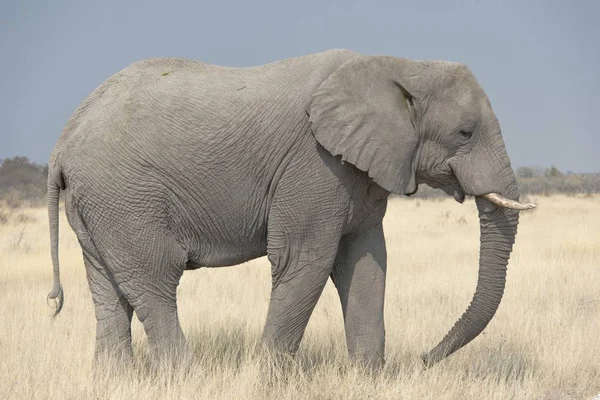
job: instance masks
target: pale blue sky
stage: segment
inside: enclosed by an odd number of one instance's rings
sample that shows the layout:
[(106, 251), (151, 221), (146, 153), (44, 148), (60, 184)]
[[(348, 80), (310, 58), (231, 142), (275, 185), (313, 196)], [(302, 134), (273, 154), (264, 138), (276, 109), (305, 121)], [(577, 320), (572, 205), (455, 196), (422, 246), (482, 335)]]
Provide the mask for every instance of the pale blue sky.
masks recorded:
[(367, 54), (383, 54), (422, 59), (443, 59), (467, 63), (486, 91), (500, 121), (513, 166), (556, 164), (560, 169), (578, 172), (600, 172), (600, 141), (597, 121), (600, 115), (600, 1), (329, 1), (325, 0), (271, 1), (60, 1), (0, 0), (0, 158), (25, 155), (37, 162), (47, 162), (52, 148), (67, 120), (82, 100), (107, 77), (136, 60), (151, 57), (174, 56), (231, 66), (249, 66), (332, 48), (345, 48)]

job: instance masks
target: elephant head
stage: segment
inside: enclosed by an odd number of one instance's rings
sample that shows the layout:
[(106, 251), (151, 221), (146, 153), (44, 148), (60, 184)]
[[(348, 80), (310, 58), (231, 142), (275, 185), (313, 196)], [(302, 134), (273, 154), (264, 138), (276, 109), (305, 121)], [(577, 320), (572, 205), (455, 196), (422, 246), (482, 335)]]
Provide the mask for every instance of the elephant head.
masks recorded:
[(462, 64), (438, 61), (417, 61), (385, 56), (358, 56), (347, 61), (328, 77), (315, 92), (307, 108), (315, 137), (328, 151), (368, 173), (375, 182), (392, 193), (409, 195), (415, 193), (420, 182), (442, 189), (461, 203), (467, 194), (475, 197), (480, 219), (480, 252), (477, 288), (472, 301), (462, 316), (439, 344), (422, 358), (426, 365), (432, 365), (459, 349), (477, 336), (487, 325), (497, 310), (504, 291), (507, 265), (517, 230), (518, 210), (532, 208), (531, 204), (520, 203), (516, 180), (505, 147), (497, 119), (485, 94), (468, 68)]

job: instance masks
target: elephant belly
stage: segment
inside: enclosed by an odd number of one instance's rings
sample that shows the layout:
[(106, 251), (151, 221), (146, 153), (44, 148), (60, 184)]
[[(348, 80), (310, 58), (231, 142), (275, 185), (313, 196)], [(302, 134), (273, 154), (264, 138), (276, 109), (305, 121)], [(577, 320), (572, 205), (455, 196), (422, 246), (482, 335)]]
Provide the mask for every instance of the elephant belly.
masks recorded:
[[(268, 204), (267, 197), (251, 195), (252, 191), (244, 186), (243, 182), (218, 186), (213, 182), (237, 182), (233, 177), (215, 177), (220, 171), (215, 167), (210, 177), (197, 174), (202, 184), (192, 188), (188, 187), (184, 190), (193, 196), (185, 198), (181, 195), (170, 195), (165, 202), (169, 204), (164, 223), (187, 252), (188, 258), (186, 269), (195, 269), (203, 267), (216, 267), (233, 266), (266, 255), (266, 233)], [(169, 188), (172, 193), (179, 190), (175, 184)], [(258, 193), (266, 191), (258, 189)]]
[(188, 261), (185, 268), (191, 270), (204, 267), (211, 268), (232, 266), (246, 262), (266, 255), (267, 250), (266, 241), (262, 238), (254, 238), (245, 240), (238, 240), (227, 243), (213, 243), (205, 241), (198, 244), (197, 249), (188, 253)]

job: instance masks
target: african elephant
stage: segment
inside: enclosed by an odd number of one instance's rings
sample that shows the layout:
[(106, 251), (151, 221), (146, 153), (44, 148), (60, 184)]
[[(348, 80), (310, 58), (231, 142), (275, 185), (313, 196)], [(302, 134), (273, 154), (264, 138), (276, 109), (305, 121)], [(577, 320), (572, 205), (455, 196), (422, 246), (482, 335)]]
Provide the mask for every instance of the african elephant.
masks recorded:
[(383, 363), (385, 338), (383, 313), (386, 270), (386, 250), (382, 223), (389, 194), (414, 195), (420, 182), (442, 189), (461, 203), (467, 195), (476, 196), (481, 232), (479, 277), (472, 303), (442, 341), (422, 359), (429, 366), (466, 345), (482, 331), (494, 315), (504, 291), (506, 268), (516, 233), (519, 210), (534, 206), (520, 203), (515, 177), (502, 139), (500, 128), (486, 95), (466, 65), (441, 61), (418, 61), (387, 56), (367, 56), (344, 50), (333, 50), (249, 68), (230, 68), (176, 58), (152, 59), (136, 62), (107, 79), (84, 101), (69, 120), (56, 145), (49, 163), (48, 200), (54, 285), (49, 297), (57, 300), (57, 314), (63, 305), (58, 258), (58, 202), (60, 190), (64, 190), (66, 217), (80, 242), (97, 320), (96, 355), (111, 354), (131, 358), (130, 322), (134, 310), (144, 327), (153, 353), (171, 356), (187, 348), (178, 318), (175, 290), (184, 270), (235, 265), (267, 254), (272, 267), (272, 291), (262, 340), (269, 348), (293, 354), (297, 350), (312, 311), (329, 277), (334, 281), (342, 304), (348, 352), (355, 359), (373, 367)]

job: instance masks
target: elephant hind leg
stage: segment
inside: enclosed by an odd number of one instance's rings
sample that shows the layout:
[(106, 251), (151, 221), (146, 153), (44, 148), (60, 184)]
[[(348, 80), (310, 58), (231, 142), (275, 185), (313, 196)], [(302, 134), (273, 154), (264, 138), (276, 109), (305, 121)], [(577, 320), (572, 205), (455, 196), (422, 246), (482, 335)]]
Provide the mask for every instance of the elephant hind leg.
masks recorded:
[(156, 234), (149, 238), (141, 247), (139, 243), (128, 243), (126, 249), (137, 249), (136, 254), (130, 254), (127, 258), (127, 264), (118, 265), (117, 269), (124, 272), (117, 274), (117, 283), (134, 309), (138, 318), (142, 324), (147, 335), (151, 352), (156, 361), (176, 361), (189, 354), (184, 335), (180, 325), (176, 300), (178, 284), (187, 263), (187, 254), (171, 236)]
[(88, 282), (92, 294), (97, 322), (94, 363), (97, 364), (109, 357), (115, 357), (128, 362), (132, 361), (131, 334), (131, 321), (134, 310), (119, 289), (110, 272), (95, 258), (84, 250), (83, 254)]
[(166, 361), (168, 362), (177, 361), (188, 356), (189, 351), (184, 334), (181, 327), (178, 315), (177, 306), (175, 301), (167, 301), (157, 296), (145, 296), (145, 304), (141, 305), (136, 309), (136, 313), (143, 326), (148, 338), (151, 353), (155, 361)]

